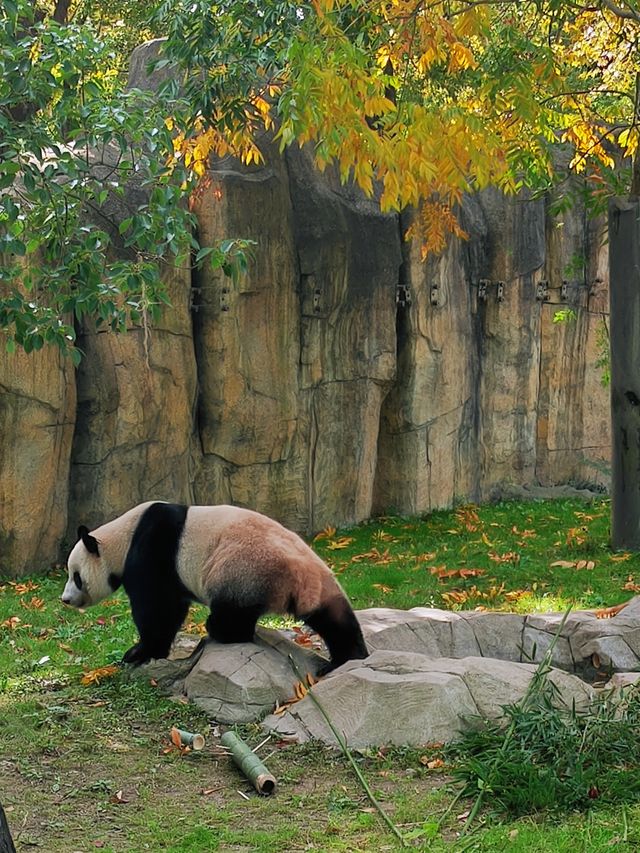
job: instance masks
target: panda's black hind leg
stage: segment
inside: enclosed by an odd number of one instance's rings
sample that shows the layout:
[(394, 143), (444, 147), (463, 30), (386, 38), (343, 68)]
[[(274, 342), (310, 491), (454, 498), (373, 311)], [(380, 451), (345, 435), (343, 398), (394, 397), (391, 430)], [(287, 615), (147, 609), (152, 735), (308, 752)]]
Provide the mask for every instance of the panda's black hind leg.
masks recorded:
[(219, 600), (214, 600), (211, 605), (211, 612), (205, 624), (210, 637), (214, 640), (221, 643), (241, 643), (252, 642), (254, 638), (257, 619), (262, 615), (262, 608), (256, 607), (242, 607)]
[(325, 605), (302, 617), (305, 623), (320, 635), (327, 646), (331, 658), (330, 662), (319, 670), (318, 674), (324, 675), (351, 659), (362, 659), (367, 657), (369, 653), (364, 640), (360, 626), (351, 606), (346, 598), (337, 597), (332, 599)]

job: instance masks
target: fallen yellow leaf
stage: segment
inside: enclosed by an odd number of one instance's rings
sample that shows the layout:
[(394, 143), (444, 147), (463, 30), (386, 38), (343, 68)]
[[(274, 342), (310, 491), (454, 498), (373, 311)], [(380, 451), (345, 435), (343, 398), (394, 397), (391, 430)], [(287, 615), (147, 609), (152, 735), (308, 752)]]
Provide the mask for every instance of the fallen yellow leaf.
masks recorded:
[(18, 595), (23, 595), (29, 592), (31, 592), (39, 588), (39, 586), (36, 582), (28, 581), (23, 583), (10, 581), (9, 584)]
[(44, 609), (45, 605), (45, 601), (41, 598), (33, 596), (29, 602), (23, 600), (19, 601), (21, 606), (28, 610), (40, 610)]
[(336, 532), (336, 528), (331, 526), (327, 526), (324, 530), (321, 531), (315, 536), (313, 541), (317, 541), (324, 538), (332, 538)]
[(326, 547), (330, 550), (334, 550), (346, 548), (350, 544), (354, 541), (353, 537), (342, 537), (339, 539), (330, 541)]
[(596, 618), (601, 619), (608, 619), (613, 618), (627, 606), (628, 602), (624, 602), (624, 603), (606, 608), (603, 608), (595, 611)]
[(85, 671), (80, 682), (84, 685), (94, 684), (98, 685), (102, 679), (111, 677), (118, 672), (118, 666), (114, 665), (107, 665), (93, 670)]

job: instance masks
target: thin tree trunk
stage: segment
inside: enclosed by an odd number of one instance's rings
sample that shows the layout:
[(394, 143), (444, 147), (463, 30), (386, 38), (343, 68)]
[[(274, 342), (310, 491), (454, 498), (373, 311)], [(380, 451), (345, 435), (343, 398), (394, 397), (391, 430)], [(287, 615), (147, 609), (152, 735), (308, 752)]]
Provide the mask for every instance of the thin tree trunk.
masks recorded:
[(611, 364), (612, 470), (612, 547), (617, 550), (640, 551), (640, 202), (637, 198), (628, 200), (616, 199), (611, 202), (609, 216), (610, 318)]
[(66, 24), (67, 22), (69, 9), (71, 0), (57, 0), (55, 8), (52, 17), (58, 24)]
[(4, 811), (2, 806), (0, 803), (0, 853), (16, 853), (16, 849), (14, 845)]

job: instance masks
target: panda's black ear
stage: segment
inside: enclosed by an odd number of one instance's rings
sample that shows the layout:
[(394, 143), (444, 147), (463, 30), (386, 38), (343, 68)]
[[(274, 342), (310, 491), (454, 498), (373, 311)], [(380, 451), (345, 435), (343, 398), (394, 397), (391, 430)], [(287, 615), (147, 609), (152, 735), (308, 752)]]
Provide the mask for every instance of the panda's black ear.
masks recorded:
[(82, 525), (78, 527), (78, 538), (82, 540), (85, 546), (89, 552), (98, 556), (99, 556), (99, 548), (97, 539), (90, 534), (89, 530), (86, 526)]

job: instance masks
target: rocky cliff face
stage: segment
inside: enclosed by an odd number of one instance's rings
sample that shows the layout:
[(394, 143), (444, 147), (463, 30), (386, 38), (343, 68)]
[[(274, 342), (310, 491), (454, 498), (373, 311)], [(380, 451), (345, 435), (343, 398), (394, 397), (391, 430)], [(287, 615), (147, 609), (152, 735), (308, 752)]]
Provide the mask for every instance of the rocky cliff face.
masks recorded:
[[(76, 374), (51, 351), (28, 357), (0, 355), (0, 571), (14, 575), (43, 568), (60, 557), (79, 521), (94, 525), (142, 500), (156, 498), (203, 503), (232, 502), (258, 509), (305, 533), (359, 521), (379, 512), (419, 513), (457, 501), (489, 499), (507, 484), (601, 483), (609, 452), (609, 401), (596, 366), (599, 329), (608, 309), (607, 262), (602, 222), (588, 222), (581, 209), (553, 218), (542, 200), (507, 199), (492, 191), (467, 200), (462, 216), (470, 240), (453, 240), (442, 257), (422, 264), (418, 247), (402, 242), (407, 217), (385, 216), (356, 190), (315, 171), (306, 151), (289, 150), (284, 157), (267, 147), (265, 165), (246, 169), (231, 161), (213, 164), (197, 207), (202, 244), (229, 237), (253, 238), (258, 245), (247, 275), (236, 284), (218, 272), (173, 270), (166, 279), (174, 306), (153, 329), (132, 329), (124, 338), (86, 328), (79, 342), (86, 356)], [(576, 313), (572, 322), (554, 324), (554, 312), (564, 306)], [(144, 77), (145, 60), (133, 63)]]
[(22, 352), (9, 354), (0, 348), (0, 575), (15, 575), (45, 568), (56, 560), (66, 526), (69, 501), (69, 473), (75, 413), (76, 391), (72, 364), (63, 360), (56, 350), (43, 350), (26, 355)]

